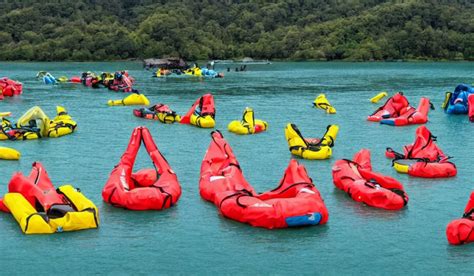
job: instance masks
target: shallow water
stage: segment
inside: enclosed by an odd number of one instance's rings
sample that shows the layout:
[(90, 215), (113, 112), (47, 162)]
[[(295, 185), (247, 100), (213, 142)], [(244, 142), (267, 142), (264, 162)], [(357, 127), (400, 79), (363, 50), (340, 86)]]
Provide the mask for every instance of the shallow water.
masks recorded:
[[(458, 247), (448, 246), (444, 231), (448, 222), (461, 216), (473, 185), (473, 126), (466, 116), (448, 116), (439, 108), (445, 93), (460, 82), (474, 83), (474, 66), (470, 63), (275, 63), (271, 65), (251, 65), (248, 72), (229, 72), (224, 79), (197, 81), (186, 79), (155, 79), (137, 63), (0, 63), (0, 75), (24, 82), (24, 93), (21, 97), (0, 101), (0, 111), (12, 111), (15, 119), (32, 106), (39, 105), (53, 118), (57, 104), (65, 106), (78, 124), (77, 133), (61, 138), (19, 142), (0, 142), (0, 146), (14, 147), (23, 153), (21, 161), (0, 161), (0, 195), (6, 192), (9, 179), (14, 171), (29, 172), (32, 161), (42, 161), (56, 185), (72, 183), (98, 205), (102, 222), (99, 229), (52, 235), (27, 236), (22, 233), (11, 215), (0, 214), (0, 250), (3, 254), (0, 264), (4, 272), (45, 274), (50, 271), (80, 273), (206, 273), (322, 273), (394, 274), (411, 273), (473, 273), (474, 244)], [(290, 158), (283, 130), (288, 121), (297, 124), (305, 136), (320, 136), (328, 124), (340, 124), (340, 129), (332, 159), (321, 161), (301, 160), (321, 192), (330, 213), (328, 225), (295, 229), (265, 230), (234, 222), (219, 216), (214, 206), (200, 199), (198, 189), (200, 163), (210, 142), (209, 130), (179, 124), (166, 125), (133, 117), (132, 107), (107, 107), (106, 100), (120, 98), (125, 95), (102, 89), (96, 90), (77, 85), (46, 86), (33, 79), (38, 70), (48, 70), (54, 75), (77, 75), (83, 71), (114, 71), (125, 67), (137, 80), (137, 88), (148, 96), (151, 102), (164, 102), (179, 113), (185, 113), (197, 97), (210, 90), (215, 96), (217, 112), (217, 125), (233, 148), (248, 181), (260, 192), (276, 187)], [(132, 129), (139, 125), (145, 125), (150, 129), (159, 148), (177, 174), (183, 189), (183, 194), (177, 206), (163, 212), (133, 212), (115, 208), (102, 203), (101, 190), (110, 172), (124, 151)], [(458, 176), (450, 179), (431, 180), (414, 178), (396, 173), (384, 155), (385, 147), (390, 146), (396, 149), (413, 141), (416, 126), (398, 128), (367, 122), (364, 118), (378, 107), (367, 100), (381, 90), (404, 92), (415, 107), (421, 95), (430, 97), (438, 109), (430, 112), (428, 127), (438, 138), (439, 146), (452, 157), (458, 168)], [(332, 184), (331, 167), (335, 159), (350, 158), (362, 147), (371, 149), (374, 169), (403, 181), (410, 198), (407, 208), (397, 212), (383, 211), (354, 202)], [(245, 106), (254, 107), (256, 118), (267, 120), (270, 127), (268, 132), (252, 136), (238, 136), (227, 132), (227, 122), (240, 118)], [(337, 115), (328, 115), (311, 107), (313, 99), (323, 91), (337, 110)], [(152, 165), (142, 149), (135, 168)]]

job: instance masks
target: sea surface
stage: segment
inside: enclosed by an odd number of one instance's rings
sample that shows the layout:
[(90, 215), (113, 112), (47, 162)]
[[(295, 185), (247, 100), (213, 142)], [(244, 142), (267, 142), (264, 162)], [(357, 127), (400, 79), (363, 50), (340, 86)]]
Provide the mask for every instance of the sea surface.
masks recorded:
[[(33, 161), (43, 162), (55, 185), (72, 184), (78, 188), (99, 207), (101, 224), (99, 229), (49, 235), (24, 235), (11, 215), (0, 213), (0, 269), (10, 275), (15, 274), (144, 274), (356, 274), (474, 274), (474, 244), (456, 247), (448, 245), (445, 233), (446, 226), (451, 220), (461, 217), (470, 193), (474, 188), (474, 126), (466, 116), (445, 115), (440, 107), (446, 91), (453, 90), (457, 83), (474, 83), (474, 65), (470, 63), (276, 63), (269, 65), (249, 65), (246, 72), (227, 71), (227, 65), (218, 65), (216, 69), (225, 73), (224, 79), (152, 79), (152, 72), (143, 70), (141, 63), (127, 62), (94, 63), (0, 63), (0, 75), (24, 82), (24, 92), (21, 96), (0, 101), (0, 111), (11, 111), (14, 120), (32, 106), (39, 105), (50, 117), (54, 117), (56, 105), (63, 105), (78, 123), (77, 131), (69, 136), (31, 141), (0, 141), (0, 146), (14, 147), (22, 152), (21, 161), (0, 161), (0, 194), (6, 193), (10, 177), (16, 170), (28, 174)], [(328, 124), (339, 124), (340, 130), (331, 159), (320, 161), (299, 160), (307, 169), (324, 199), (329, 211), (329, 224), (322, 226), (277, 230), (260, 229), (226, 219), (219, 215), (215, 206), (200, 199), (198, 188), (200, 165), (210, 141), (210, 130), (181, 124), (167, 125), (134, 117), (131, 111), (136, 107), (109, 107), (106, 100), (123, 98), (126, 94), (76, 85), (45, 85), (35, 79), (36, 71), (45, 70), (56, 76), (76, 76), (85, 71), (114, 71), (126, 68), (136, 80), (136, 88), (146, 95), (152, 103), (165, 103), (180, 114), (184, 114), (198, 97), (210, 91), (215, 96), (217, 115), (216, 129), (221, 130), (233, 149), (248, 181), (260, 192), (276, 187), (291, 157), (284, 135), (284, 126), (290, 122), (297, 124), (305, 137), (317, 137), (323, 134)], [(102, 201), (101, 190), (126, 147), (133, 128), (142, 125), (149, 128), (159, 148), (177, 174), (183, 190), (181, 198), (177, 205), (165, 211), (129, 211), (109, 206)], [(416, 126), (392, 127), (366, 121), (366, 117), (386, 100), (374, 105), (367, 100), (381, 91), (396, 92), (402, 90), (415, 107), (421, 96), (428, 96), (437, 108), (430, 112), (427, 126), (438, 139), (439, 145), (457, 165), (458, 176), (447, 179), (419, 179), (396, 173), (383, 153), (388, 145), (399, 151), (402, 146), (413, 142)], [(371, 149), (374, 170), (397, 178), (403, 183), (410, 198), (407, 207), (399, 211), (378, 210), (353, 201), (332, 184), (331, 168), (336, 159), (351, 158), (361, 148)], [(227, 131), (228, 122), (240, 119), (246, 106), (254, 108), (256, 118), (268, 121), (269, 128), (267, 132), (251, 136), (237, 136)], [(334, 116), (312, 107), (312, 102), (319, 93), (325, 93), (338, 112)], [(152, 166), (151, 162), (142, 148), (135, 164), (136, 169)]]

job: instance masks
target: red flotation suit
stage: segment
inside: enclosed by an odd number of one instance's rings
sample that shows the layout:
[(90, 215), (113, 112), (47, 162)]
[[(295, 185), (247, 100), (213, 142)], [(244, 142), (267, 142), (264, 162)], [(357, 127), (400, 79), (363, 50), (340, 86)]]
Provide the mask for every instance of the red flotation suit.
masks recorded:
[(368, 118), (369, 121), (378, 122), (385, 118), (398, 117), (403, 109), (409, 107), (409, 103), (407, 99), (402, 92), (398, 92), (393, 96), (388, 99), (384, 105), (380, 107), (372, 114)]
[(338, 188), (349, 194), (353, 200), (364, 203), (370, 206), (390, 210), (398, 210), (404, 207), (408, 201), (408, 197), (404, 190), (403, 185), (394, 178), (372, 171), (370, 151), (366, 149), (363, 149), (354, 155), (353, 161), (344, 159), (336, 161), (332, 169), (333, 181), (334, 185)]
[(410, 106), (403, 108), (400, 112), (398, 117), (383, 119), (379, 122), (382, 124), (397, 126), (402, 126), (414, 124), (425, 124), (428, 120), (428, 114), (430, 107), (430, 102), (428, 98), (422, 97), (417, 108)]
[[(168, 163), (157, 148), (149, 131), (146, 127), (136, 127), (133, 132), (127, 149), (122, 156), (120, 161), (112, 171), (110, 176), (102, 191), (102, 196), (104, 201), (118, 207), (134, 210), (159, 210), (173, 206), (178, 200), (181, 194), (181, 189), (176, 175), (170, 167)], [(142, 142), (143, 142), (148, 153), (154, 165), (155, 169), (143, 169), (134, 173), (133, 168), (137, 154)]]
[(474, 94), (470, 94), (468, 97), (468, 112), (469, 120), (472, 122), (474, 122)]
[(465, 208), (463, 216), (461, 219), (457, 219), (449, 223), (447, 227), (446, 232), (447, 238), (449, 243), (453, 245), (459, 245), (467, 243), (474, 242), (474, 192), (472, 192), (469, 200)]
[(194, 115), (203, 116), (210, 115), (213, 119), (215, 116), (215, 108), (214, 99), (212, 94), (208, 93), (197, 99), (190, 109), (181, 119), (180, 123), (185, 124), (190, 124), (190, 118), (192, 114), (196, 113), (198, 113)]
[(246, 180), (232, 150), (220, 132), (216, 131), (211, 133), (212, 139), (211, 143), (202, 162), (199, 188), (202, 198), (215, 204), (219, 209), (221, 214), (228, 218), (257, 227), (263, 227), (269, 229), (324, 224), (328, 221), (328, 212), (319, 192), (316, 188), (307, 174), (306, 169), (295, 160), (291, 160), (279, 185), (276, 189), (260, 194), (256, 193), (254, 189)]
[(4, 96), (11, 97), (22, 94), (22, 83), (4, 77), (0, 79), (0, 99), (3, 99)]
[(419, 126), (416, 131), (416, 136), (414, 144), (403, 146), (404, 154), (396, 152), (391, 148), (387, 148), (386, 153), (386, 157), (394, 159), (394, 162), (401, 160), (413, 160), (414, 162), (409, 167), (408, 174), (412, 176), (428, 178), (432, 178), (451, 177), (457, 175), (457, 170), (455, 164), (448, 161), (449, 157), (439, 148), (435, 142), (436, 141), (436, 137), (432, 135), (426, 126)]
[[(8, 191), (11, 193), (19, 193), (39, 212), (43, 212), (47, 214), (58, 212), (74, 211), (71, 205), (67, 203), (67, 201), (62, 194), (57, 193), (56, 189), (52, 183), (45, 169), (42, 164), (38, 162), (33, 162), (32, 167), (31, 174), (27, 177), (20, 172), (15, 173), (10, 180), (8, 187)], [(9, 212), (8, 208), (4, 205), (2, 200), (0, 206), (2, 211)]]

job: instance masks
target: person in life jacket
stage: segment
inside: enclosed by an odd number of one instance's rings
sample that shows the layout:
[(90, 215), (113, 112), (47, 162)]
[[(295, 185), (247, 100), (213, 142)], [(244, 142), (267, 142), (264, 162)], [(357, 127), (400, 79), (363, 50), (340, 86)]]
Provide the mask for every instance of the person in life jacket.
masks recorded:
[(157, 120), (161, 122), (166, 124), (170, 124), (175, 122), (179, 122), (181, 119), (180, 115), (176, 114), (176, 112), (170, 109), (169, 106), (161, 103), (159, 103), (147, 108), (146, 107), (138, 109), (133, 109), (133, 114), (137, 117), (143, 118), (151, 120)]
[(372, 115), (368, 116), (369, 121), (379, 122), (383, 124), (395, 126), (403, 126), (413, 124), (425, 124), (428, 120), (428, 113), (430, 108), (434, 109), (428, 98), (422, 97), (419, 104), (417, 108), (412, 107), (406, 98), (401, 91), (392, 97), (388, 99), (386, 103), (381, 107), (375, 111)]
[(366, 149), (362, 149), (354, 155), (353, 160), (344, 159), (336, 161), (332, 169), (333, 182), (336, 187), (345, 192), (354, 200), (358, 202), (362, 202), (370, 206), (390, 210), (398, 210), (406, 206), (408, 199), (407, 195), (402, 184), (394, 178), (372, 171), (370, 151)]
[[(164, 157), (158, 149), (149, 130), (145, 127), (137, 127), (133, 131), (127, 148), (119, 162), (112, 171), (102, 191), (102, 196), (104, 201), (114, 206), (134, 210), (161, 210), (175, 205), (179, 199), (181, 194), (181, 188), (176, 175)], [(142, 143), (143, 143), (147, 152), (153, 163), (154, 168), (146, 168), (133, 173), (133, 169), (137, 155)]]
[(199, 185), (200, 194), (202, 198), (215, 204), (224, 217), (257, 227), (261, 227), (269, 229), (318, 225), (326, 224), (328, 218), (328, 212), (320, 193), (307, 173), (306, 169), (295, 160), (291, 160), (278, 186), (273, 190), (259, 194), (254, 189), (246, 180), (232, 149), (219, 131), (213, 131), (211, 134), (212, 140), (202, 162)]
[(127, 71), (116, 71), (114, 75), (114, 79), (110, 85), (109, 84), (109, 89), (116, 91), (131, 92), (135, 92), (136, 90), (132, 88), (134, 79), (130, 77), (129, 76)]
[(449, 243), (453, 245), (460, 245), (472, 242), (474, 242), (474, 190), (471, 194), (467, 204), (464, 210), (464, 214), (463, 214), (462, 218), (451, 221), (447, 226), (446, 231), (446, 235)]
[(451, 157), (447, 156), (438, 146), (436, 143), (436, 137), (432, 135), (426, 126), (419, 126), (416, 131), (416, 137), (414, 143), (403, 147), (403, 153), (399, 153), (388, 147), (386, 151), (386, 157), (393, 159), (392, 165), (397, 172), (404, 173), (417, 177), (431, 178), (454, 177), (457, 173), (457, 169), (454, 163), (448, 161)]
[(213, 128), (215, 125), (215, 117), (216, 111), (215, 109), (214, 98), (212, 94), (209, 93), (204, 95), (197, 99), (187, 113), (181, 118), (180, 123), (183, 124), (189, 124), (197, 126), (203, 128)]
[(474, 121), (474, 88), (468, 85), (464, 84), (460, 84), (455, 88), (454, 92), (446, 92), (444, 101), (442, 107), (447, 114), (469, 114), (470, 121)]

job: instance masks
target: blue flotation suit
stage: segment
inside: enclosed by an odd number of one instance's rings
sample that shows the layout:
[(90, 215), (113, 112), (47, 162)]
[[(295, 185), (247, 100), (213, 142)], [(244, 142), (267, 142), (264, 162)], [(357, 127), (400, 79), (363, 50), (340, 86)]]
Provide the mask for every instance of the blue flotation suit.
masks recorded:
[(46, 84), (56, 84), (57, 82), (56, 80), (51, 74), (47, 73), (43, 78), (43, 82)]
[(474, 88), (468, 85), (464, 84), (459, 84), (455, 89), (451, 96), (450, 95), (449, 100), (445, 108), (447, 114), (467, 114), (468, 112), (468, 98), (470, 94), (474, 94)]
[(201, 72), (202, 76), (214, 78), (217, 77), (218, 73), (215, 71), (211, 69), (203, 68), (202, 67)]

